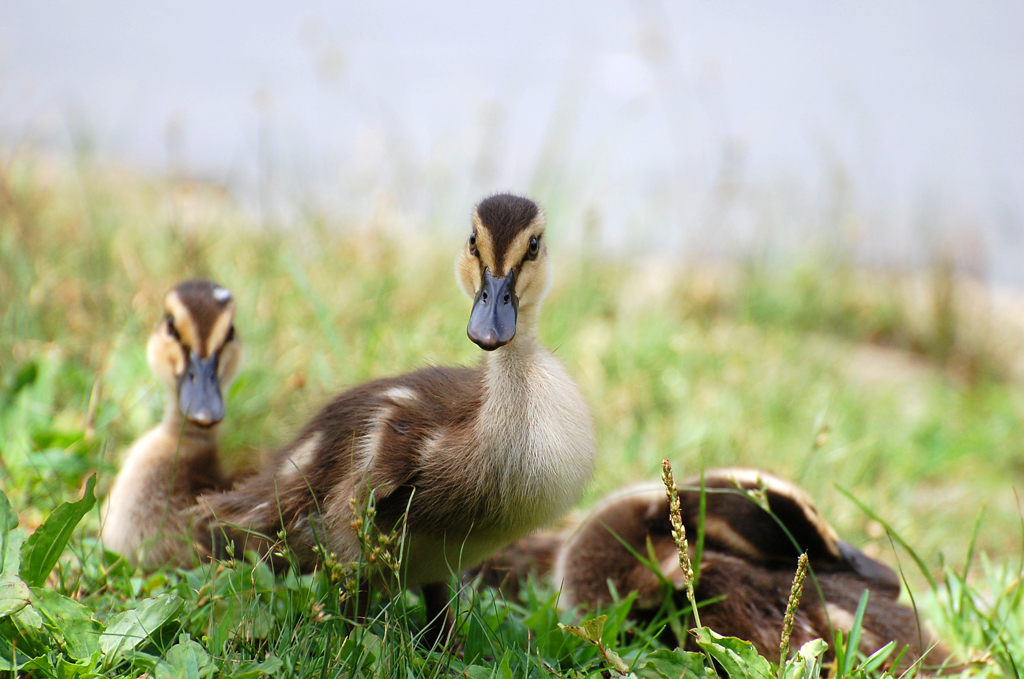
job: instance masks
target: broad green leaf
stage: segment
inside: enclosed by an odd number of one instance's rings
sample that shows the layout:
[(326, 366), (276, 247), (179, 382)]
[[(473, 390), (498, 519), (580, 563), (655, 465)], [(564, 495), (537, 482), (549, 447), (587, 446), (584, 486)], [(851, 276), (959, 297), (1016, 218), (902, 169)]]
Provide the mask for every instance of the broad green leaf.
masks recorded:
[(26, 539), (25, 531), (17, 528), (5, 534), (6, 539), (6, 546), (4, 562), (4, 568), (0, 572), (12, 575), (18, 575), (20, 569), (21, 557), (21, 550)]
[(472, 665), (463, 669), (463, 672), (468, 679), (494, 679), (496, 675), (496, 668), (492, 667), (485, 667), (477, 665)]
[(210, 656), (202, 646), (183, 634), (182, 639), (168, 650), (163, 660), (157, 663), (153, 675), (158, 679), (204, 679), (212, 675), (216, 669)]
[(381, 638), (372, 633), (367, 632), (362, 634), (360, 638), (362, 645), (365, 650), (365, 667), (371, 668), (380, 661), (383, 655)]
[(559, 627), (580, 639), (595, 644), (600, 644), (605, 622), (608, 616), (604, 615), (590, 619), (584, 622), (583, 626), (566, 625), (559, 623)]
[(92, 657), (81, 659), (75, 662), (71, 662), (64, 658), (60, 658), (58, 662), (58, 676), (62, 679), (106, 679), (109, 675), (102, 671), (101, 663), (102, 657), (98, 650)]
[(4, 639), (0, 634), (0, 672), (12, 672), (21, 669), (24, 665), (32, 660), (32, 656), (27, 654), (21, 649), (17, 647), (13, 647), (9, 640)]
[[(57, 669), (53, 664), (49, 656), (45, 655), (40, 655), (23, 664), (21, 667), (22, 672), (37, 670), (44, 676), (50, 677), (57, 676)], [(39, 676), (32, 673), (30, 676)]]
[(8, 549), (8, 533), (17, 527), (18, 523), (18, 517), (11, 507), (7, 496), (0, 490), (0, 573), (5, 572), (6, 557)]
[(793, 658), (786, 662), (782, 675), (783, 679), (818, 679), (821, 671), (822, 658), (828, 647), (827, 643), (820, 639), (815, 639), (804, 644)]
[(25, 538), (25, 532), (19, 529), (4, 533), (5, 543), (5, 567), (0, 573), (0, 617), (21, 611), (27, 604), (29, 600), (29, 589), (27, 585), (17, 574), (20, 561), (20, 550)]
[(574, 626), (559, 624), (559, 627), (580, 639), (596, 646), (604, 658), (606, 664), (619, 673), (625, 673), (629, 671), (629, 666), (612, 650), (603, 646), (602, 641), (602, 636), (608, 616), (602, 615), (584, 622), (583, 626)]
[(103, 627), (93, 619), (91, 611), (81, 604), (50, 589), (32, 588), (32, 604), (40, 614), (45, 625), (56, 638), (63, 640), (64, 649), (70, 657), (76, 660), (89, 658), (100, 650), (98, 640)]
[(184, 602), (174, 594), (166, 594), (159, 597), (145, 600), (135, 609), (123, 612), (110, 619), (106, 631), (99, 637), (99, 646), (108, 661), (114, 661), (127, 650), (132, 649), (149, 639), (151, 635), (179, 614), (183, 608)]
[(809, 663), (816, 662), (820, 667), (824, 654), (828, 649), (828, 645), (823, 639), (814, 639), (803, 644), (799, 650), (797, 656), (798, 657)]
[(0, 620), (0, 646), (7, 647), (0, 654), (10, 660), (12, 650), (11, 646), (14, 645), (22, 662), (27, 658), (49, 655), (54, 646), (52, 636), (46, 628), (38, 611), (30, 603), (20, 610)]
[(643, 679), (704, 679), (708, 674), (704, 664), (704, 657), (698, 653), (687, 652), (677, 648), (672, 650), (662, 649), (654, 651), (647, 655), (646, 660), (636, 669), (636, 674)]
[(28, 606), (15, 613), (13, 617), (17, 627), (24, 632), (42, 631), (44, 628), (43, 621), (40, 615), (33, 606)]
[(604, 647), (602, 651), (606, 664), (618, 672), (622, 674), (629, 672), (629, 665), (625, 663), (619, 655), (610, 649)]
[(751, 643), (732, 637), (726, 637), (719, 635), (708, 628), (703, 627), (694, 630), (698, 645), (707, 651), (723, 668), (731, 679), (775, 679), (771, 664), (759, 654)]
[(43, 585), (59, 558), (78, 523), (94, 506), (96, 499), (94, 493), (96, 478), (94, 473), (88, 480), (82, 499), (71, 503), (65, 502), (58, 506), (45, 521), (26, 541), (22, 548), (20, 574), (22, 578), (29, 586), (38, 587)]
[(343, 639), (340, 648), (332, 661), (336, 664), (346, 668), (350, 668), (354, 676), (364, 676), (358, 672), (369, 672), (371, 667), (376, 660), (380, 647), (377, 638), (372, 633), (363, 632), (362, 634), (356, 633), (350, 634)]
[(0, 617), (6, 616), (19, 611), (25, 607), (29, 601), (29, 588), (17, 575), (5, 573), (0, 576)]
[(602, 615), (598, 617), (590, 619), (584, 622), (584, 626), (590, 639), (595, 642), (600, 642), (602, 638), (607, 615)]
[(277, 676), (284, 664), (278, 657), (269, 657), (267, 660), (255, 665), (246, 664), (233, 674), (229, 675), (224, 675), (225, 679), (255, 679), (266, 676)]

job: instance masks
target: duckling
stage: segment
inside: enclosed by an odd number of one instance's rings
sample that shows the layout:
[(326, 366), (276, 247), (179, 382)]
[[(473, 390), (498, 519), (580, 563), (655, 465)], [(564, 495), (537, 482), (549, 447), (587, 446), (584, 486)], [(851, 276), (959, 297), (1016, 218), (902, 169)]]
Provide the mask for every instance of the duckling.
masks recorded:
[(221, 390), (231, 382), (239, 367), (241, 351), (233, 322), (236, 307), (229, 290), (207, 280), (187, 280), (169, 291), (164, 300), (164, 315), (147, 342), (147, 363), (168, 389), (163, 420), (130, 447), (105, 503), (101, 534), (105, 547), (119, 553), (132, 562), (151, 567), (167, 563), (183, 565), (190, 561), (182, 546), (188, 544), (186, 525), (189, 508), (201, 492), (228, 487), (230, 480), (218, 455), (218, 424), (226, 414)]
[(564, 367), (537, 339), (538, 314), (551, 279), (543, 211), (528, 198), (499, 193), (480, 202), (472, 213), (472, 231), (455, 262), (456, 280), (473, 302), (467, 329), (468, 337), (485, 352), (479, 367), (433, 367), (356, 386), (336, 397), (277, 455), (273, 464), (228, 492), (202, 497), (204, 516), (197, 533), (198, 542), (211, 556), (222, 557), (230, 544), (237, 555), (247, 548), (273, 558), (272, 544), (281, 530), (301, 569), (312, 570), (322, 549), (334, 553), (341, 563), (361, 558), (352, 505), (373, 497), (376, 525), (382, 532), (405, 531), (402, 586), (422, 586), (431, 617), (446, 610), (448, 577), (537, 528), (555, 521), (576, 502), (592, 474), (595, 445), (590, 415), (584, 398)]
[[(926, 654), (929, 664), (943, 664), (949, 654), (922, 628), (913, 609), (897, 602), (901, 582), (894, 571), (841, 540), (803, 491), (788, 482), (765, 473), (746, 469), (721, 469), (706, 473), (705, 542), (695, 594), (697, 601), (713, 601), (700, 609), (701, 622), (719, 633), (751, 641), (762, 655), (778, 663), (782, 626), (799, 553), (806, 551), (820, 591), (811, 578), (807, 579), (793, 629), (792, 649), (814, 638), (833, 639), (832, 627), (849, 633), (863, 590), (869, 591), (859, 650), (869, 654), (892, 640), (908, 649), (905, 659), (911, 662)], [(632, 554), (630, 549), (647, 558), (649, 540), (660, 570), (674, 585), (680, 606), (686, 606), (683, 575), (671, 531), (668, 502), (663, 484), (638, 485), (613, 495), (596, 508), (564, 542), (556, 558), (554, 581), (561, 584), (563, 607), (606, 605), (614, 600), (609, 582), (619, 594), (638, 593), (631, 614), (638, 619), (651, 619), (663, 603), (665, 594), (655, 573)], [(700, 479), (687, 480), (679, 494), (682, 516), (692, 551), (699, 524)], [(772, 513), (768, 513), (747, 492), (762, 493)]]

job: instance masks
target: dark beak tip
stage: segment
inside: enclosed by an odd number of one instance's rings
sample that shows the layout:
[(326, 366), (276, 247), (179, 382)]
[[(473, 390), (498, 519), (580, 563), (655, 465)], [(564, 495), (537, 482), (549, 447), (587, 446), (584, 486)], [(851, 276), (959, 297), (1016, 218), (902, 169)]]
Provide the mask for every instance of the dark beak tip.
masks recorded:
[(467, 336), (482, 349), (486, 351), (491, 351), (495, 350), (504, 344), (504, 343), (498, 341), (497, 336), (492, 333), (488, 333), (482, 336), (474, 336), (471, 332), (467, 332)]

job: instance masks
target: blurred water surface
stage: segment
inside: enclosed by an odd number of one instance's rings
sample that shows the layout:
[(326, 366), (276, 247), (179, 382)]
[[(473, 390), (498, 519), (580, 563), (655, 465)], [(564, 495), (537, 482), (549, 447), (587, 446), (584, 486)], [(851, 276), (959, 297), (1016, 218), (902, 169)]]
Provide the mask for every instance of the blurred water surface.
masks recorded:
[(628, 252), (679, 252), (700, 256), (792, 253), (808, 246), (843, 249), (870, 263), (919, 267), (944, 256), (992, 282), (1024, 286), (1024, 3), (911, 0), (822, 3), (590, 1), (444, 2), (157, 2), (6, 0), (0, 6), (0, 136), (7, 158), (21, 145), (91, 154), (98, 159), (223, 182), (265, 218), (284, 222), (314, 208), (365, 221), (387, 206), (389, 214), (465, 229), (467, 205), (487, 191), (509, 188), (533, 193), (548, 205), (569, 237), (598, 233), (602, 247)]

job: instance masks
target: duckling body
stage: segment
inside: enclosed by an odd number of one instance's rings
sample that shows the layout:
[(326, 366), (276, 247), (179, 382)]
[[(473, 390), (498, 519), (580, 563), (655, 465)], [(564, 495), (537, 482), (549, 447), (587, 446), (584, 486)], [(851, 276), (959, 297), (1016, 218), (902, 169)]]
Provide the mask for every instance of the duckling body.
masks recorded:
[(187, 510), (202, 492), (229, 487), (230, 481), (220, 463), (215, 432), (195, 428), (184, 423), (165, 420), (138, 440), (127, 451), (125, 461), (107, 498), (103, 520), (102, 537), (105, 548), (120, 553), (133, 563), (140, 563), (145, 567), (153, 567), (163, 564), (184, 565), (189, 562), (181, 547), (187, 547)]
[[(705, 543), (695, 595), (697, 601), (713, 601), (700, 609), (701, 623), (719, 633), (751, 641), (763, 656), (778, 663), (783, 621), (799, 553), (806, 551), (817, 581), (808, 577), (795, 620), (791, 649), (817, 637), (832, 641), (832, 629), (850, 630), (863, 590), (870, 591), (859, 649), (868, 654), (892, 640), (909, 649), (905, 660), (913, 662), (932, 648), (926, 659), (931, 666), (944, 662), (948, 655), (921, 626), (913, 610), (897, 602), (901, 584), (894, 571), (841, 541), (801, 489), (760, 471), (726, 468), (706, 473)], [(621, 596), (637, 592), (630, 615), (637, 620), (653, 619), (667, 596), (657, 575), (631, 552), (648, 557), (648, 540), (659, 568), (672, 584), (679, 607), (686, 607), (683, 576), (671, 531), (668, 500), (660, 482), (628, 488), (607, 498), (572, 532), (561, 537), (552, 578), (562, 586), (560, 605), (591, 607), (613, 603), (613, 590)], [(699, 477), (685, 481), (680, 491), (681, 511), (693, 557), (699, 522)], [(762, 492), (775, 519), (743, 491)], [(550, 543), (541, 541), (540, 565), (549, 559)], [(523, 563), (520, 554), (504, 560), (499, 554), (498, 562)]]
[(234, 305), (229, 291), (208, 281), (186, 281), (169, 292), (165, 299), (165, 315), (150, 338), (147, 347), (148, 364), (166, 385), (168, 393), (164, 416), (160, 423), (132, 444), (105, 502), (101, 535), (105, 547), (126, 557), (130, 562), (149, 567), (168, 563), (183, 565), (190, 562), (188, 528), (189, 509), (201, 493), (230, 486), (230, 478), (218, 453), (218, 431), (224, 408), (220, 388), (230, 382), (238, 367), (240, 352), (233, 328)]
[(222, 555), (227, 545), (266, 553), (281, 529), (304, 570), (317, 563), (316, 546), (321, 545), (346, 562), (360, 558), (360, 547), (354, 527), (353, 500), (362, 505), (372, 491), (379, 530), (403, 530), (408, 539), (403, 568), (403, 586), (433, 585), (563, 514), (579, 497), (592, 472), (594, 448), (591, 420), (584, 400), (562, 364), (536, 341), (536, 317), (548, 284), (549, 266), (543, 239), (544, 217), (535, 204), (524, 198), (502, 194), (484, 200), (474, 211), (472, 236), (456, 262), (457, 280), (475, 301), (467, 333), (486, 352), (479, 368), (428, 368), (405, 375), (368, 382), (339, 395), (317, 415), (267, 469), (228, 492), (203, 497), (205, 521), (196, 534), (213, 556)]
[[(553, 400), (552, 393), (569, 378), (553, 356), (533, 355), (534, 367), (525, 367), (537, 388), (518, 392), (488, 386), (490, 368), (429, 368), (406, 375), (367, 383), (338, 396), (313, 420), (292, 444), (278, 453), (276, 465), (227, 493), (204, 497), (218, 525), (244, 527), (243, 548), (260, 547), (262, 536), (274, 536), (283, 527), (289, 543), (307, 569), (315, 563), (314, 547), (320, 542), (343, 561), (357, 561), (361, 550), (352, 529), (351, 502), (365, 485), (373, 489), (378, 527), (388, 532), (403, 522), (409, 534), (407, 586), (440, 581), (536, 528), (557, 519), (577, 498), (591, 470), (589, 423), (581, 396), (574, 391)], [(510, 396), (518, 399), (513, 409), (507, 401)], [(498, 418), (492, 410), (506, 412)]]

